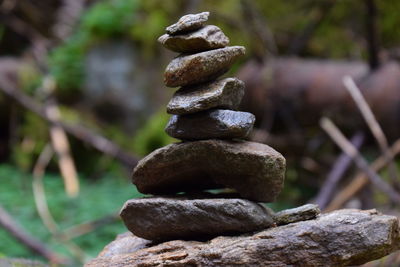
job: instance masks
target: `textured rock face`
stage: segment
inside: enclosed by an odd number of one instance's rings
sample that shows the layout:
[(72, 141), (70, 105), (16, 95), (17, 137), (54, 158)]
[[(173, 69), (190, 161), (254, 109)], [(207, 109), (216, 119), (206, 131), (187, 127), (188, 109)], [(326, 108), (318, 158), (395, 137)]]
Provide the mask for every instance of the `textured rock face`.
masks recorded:
[(274, 220), (277, 225), (284, 225), (296, 222), (314, 219), (320, 214), (320, 210), (318, 206), (319, 205), (312, 204), (308, 204), (296, 208), (284, 210), (280, 212), (277, 212), (274, 216)]
[[(177, 267), (190, 266), (262, 266), (271, 267), (306, 266), (311, 267), (315, 266), (336, 267), (362, 264), (382, 257), (398, 249), (400, 244), (398, 219), (394, 216), (387, 216), (379, 214), (374, 210), (367, 211), (351, 210), (341, 210), (322, 215), (316, 219), (305, 221), (268, 229), (254, 234), (234, 237), (219, 237), (207, 242), (183, 241), (173, 241), (167, 242), (147, 248), (125, 253), (125, 249), (118, 255), (114, 253), (112, 257), (99, 257), (90, 262), (86, 266), (106, 267), (123, 266), (173, 266)], [(115, 248), (120, 241), (117, 239), (104, 249)], [(103, 250), (102, 255), (107, 254)]]
[(161, 36), (158, 40), (163, 46), (170, 50), (180, 53), (192, 53), (215, 49), (218, 48), (223, 48), (229, 44), (229, 40), (219, 27), (213, 25), (209, 25), (194, 32), (178, 35), (173, 35), (165, 34)]
[(240, 141), (206, 140), (201, 141), (187, 142), (172, 144), (154, 151), (139, 162), (134, 170), (132, 178), (133, 182), (141, 193), (148, 194), (164, 194), (226, 187), (235, 189), (243, 198), (263, 202), (273, 202), (283, 187), (285, 168), (285, 160), (282, 155), (267, 145), (252, 142)]
[(173, 115), (169, 121), (165, 129), (168, 134), (172, 137), (183, 140), (199, 140), (216, 138), (221, 139), (246, 138), (252, 129), (255, 121), (255, 117), (252, 113), (227, 110), (208, 110), (202, 112), (186, 115)]
[(261, 205), (247, 200), (239, 199), (188, 199), (176, 197), (154, 197), (128, 200), (122, 209), (120, 214), (127, 228), (137, 236), (151, 240), (159, 241), (179, 239), (187, 239), (203, 240), (220, 235), (229, 234), (236, 234), (248, 232), (252, 232), (273, 226), (273, 221), (272, 214)]
[(177, 23), (174, 24), (167, 27), (166, 30), (167, 33), (172, 35), (176, 34), (195, 30), (200, 28), (203, 27), (209, 16), (209, 12), (201, 12), (203, 13), (193, 14), (189, 14), (184, 16), (179, 19)]
[(190, 55), (183, 55), (179, 56), (170, 62), (166, 69), (164, 76), (164, 81), (166, 86), (171, 87), (185, 86), (213, 80), (225, 73), (237, 58), (245, 54), (245, 48), (241, 46), (231, 46), (212, 50)]
[(196, 86), (184, 87), (175, 92), (167, 107), (167, 112), (171, 114), (176, 114), (178, 115), (194, 113), (214, 108), (221, 108), (234, 110), (237, 109), (244, 95), (244, 83), (238, 79), (234, 78), (227, 78), (209, 83), (201, 84)]

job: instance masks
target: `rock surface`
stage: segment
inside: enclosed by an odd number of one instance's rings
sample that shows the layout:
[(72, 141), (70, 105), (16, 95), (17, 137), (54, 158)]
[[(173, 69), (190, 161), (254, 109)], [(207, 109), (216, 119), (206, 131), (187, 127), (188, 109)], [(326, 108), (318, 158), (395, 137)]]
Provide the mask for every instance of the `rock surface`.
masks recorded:
[(178, 239), (189, 240), (203, 240), (220, 235), (246, 233), (268, 228), (273, 225), (273, 215), (263, 206), (257, 203), (242, 199), (219, 198), (215, 199), (190, 199), (179, 197), (151, 197), (153, 198), (132, 199), (127, 201), (121, 211), (120, 214), (127, 228), (138, 237), (156, 241), (162, 241)]
[(244, 84), (241, 80), (234, 78), (226, 78), (224, 79), (194, 86), (184, 87), (175, 92), (167, 107), (167, 113), (179, 115), (193, 113), (214, 108), (221, 108), (235, 110), (237, 109), (244, 95)]
[(319, 205), (312, 204), (308, 204), (302, 206), (291, 209), (287, 209), (276, 213), (274, 215), (274, 220), (277, 225), (284, 225), (296, 222), (314, 219), (320, 214), (320, 210), (318, 206)]
[(215, 110), (209, 110), (187, 115), (173, 115), (170, 119), (165, 129), (166, 132), (172, 137), (183, 140), (198, 140), (211, 139), (215, 138), (220, 139), (247, 138), (253, 128), (255, 117), (252, 113), (227, 110), (223, 110), (217, 109)]
[(283, 156), (272, 148), (266, 145), (252, 142), (240, 141), (206, 140), (201, 141), (185, 142), (168, 145), (156, 150), (141, 160), (133, 171), (132, 180), (140, 192), (146, 194), (157, 194), (196, 191), (226, 187), (235, 189), (243, 198), (261, 202), (273, 202), (282, 189), (285, 171), (285, 160)]
[(164, 76), (164, 82), (166, 86), (171, 87), (185, 86), (204, 82), (213, 80), (226, 72), (236, 59), (245, 54), (245, 48), (241, 46), (231, 46), (229, 47), (221, 48), (190, 55), (181, 55), (172, 60), (167, 67)]
[(196, 31), (184, 34), (178, 35), (173, 35), (165, 34), (161, 36), (158, 40), (163, 46), (170, 50), (181, 53), (192, 53), (220, 48), (226, 47), (229, 43), (229, 40), (219, 27), (212, 25), (208, 25)]
[(166, 32), (171, 35), (195, 30), (200, 28), (203, 27), (209, 16), (209, 12), (201, 12), (203, 13), (194, 14), (190, 14), (183, 16), (179, 19), (177, 23), (171, 25), (166, 28)]
[[(114, 253), (112, 257), (99, 257), (88, 263), (86, 267), (119, 266), (224, 266), (264, 266), (269, 267), (306, 266), (310, 267), (315, 266), (336, 267), (352, 265), (359, 265), (382, 257), (398, 249), (400, 245), (399, 228), (398, 219), (394, 216), (381, 215), (374, 210), (365, 211), (353, 210), (338, 210), (321, 216), (316, 219), (291, 224), (265, 230), (252, 235), (245, 235), (234, 237), (219, 237), (207, 242), (185, 241), (172, 241), (163, 243), (147, 248), (126, 253), (124, 248), (119, 255)], [(116, 247), (121, 239), (116, 239), (105, 250)], [(103, 251), (101, 255), (107, 254)]]

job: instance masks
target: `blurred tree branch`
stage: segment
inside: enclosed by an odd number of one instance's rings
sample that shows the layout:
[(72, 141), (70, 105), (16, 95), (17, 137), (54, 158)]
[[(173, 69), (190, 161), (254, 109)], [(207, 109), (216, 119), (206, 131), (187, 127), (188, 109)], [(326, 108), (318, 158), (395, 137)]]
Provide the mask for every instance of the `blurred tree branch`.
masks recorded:
[(90, 130), (82, 126), (73, 125), (60, 121), (59, 122), (55, 121), (47, 115), (42, 105), (34, 99), (17, 89), (15, 85), (10, 80), (3, 76), (0, 76), (0, 90), (16, 101), (25, 108), (35, 113), (50, 123), (59, 125), (61, 127), (69, 134), (89, 145), (101, 152), (115, 158), (128, 167), (131, 168), (137, 164), (139, 157), (125, 151), (110, 140), (98, 134), (94, 133)]
[(0, 225), (9, 233), (32, 251), (42, 256), (50, 261), (50, 262), (59, 264), (62, 263), (64, 264), (67, 263), (66, 260), (48, 248), (44, 244), (37, 240), (25, 231), (22, 227), (18, 225), (16, 221), (14, 221), (10, 214), (6, 211), (2, 205), (0, 205)]

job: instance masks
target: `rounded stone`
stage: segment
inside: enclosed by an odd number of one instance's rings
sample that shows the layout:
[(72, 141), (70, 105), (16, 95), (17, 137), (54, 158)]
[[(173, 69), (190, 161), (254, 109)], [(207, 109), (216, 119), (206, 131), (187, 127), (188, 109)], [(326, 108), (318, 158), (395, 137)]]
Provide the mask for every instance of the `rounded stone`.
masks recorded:
[(205, 23), (208, 19), (210, 13), (208, 12), (200, 12), (202, 13), (192, 14), (188, 14), (183, 16), (179, 19), (177, 23), (171, 25), (166, 28), (166, 32), (171, 35), (196, 30), (204, 26)]
[(127, 228), (134, 234), (139, 237), (155, 241), (164, 241), (178, 239), (205, 240), (220, 235), (228, 235), (252, 232), (270, 227), (274, 224), (272, 215), (269, 210), (257, 203), (241, 199), (227, 199), (223, 198), (205, 199), (188, 199), (180, 197), (155, 197), (151, 198), (133, 199), (127, 201), (121, 210), (120, 214)]
[(244, 94), (244, 83), (240, 80), (236, 78), (227, 78), (220, 80), (198, 85), (180, 88), (173, 96), (167, 106), (167, 112), (171, 114), (181, 115), (194, 113), (214, 108), (219, 108), (235, 110), (238, 108)]
[(184, 34), (176, 35), (163, 34), (158, 40), (164, 47), (175, 52), (184, 53), (193, 53), (225, 47), (229, 44), (229, 40), (219, 27), (212, 25), (208, 25), (196, 31)]
[(175, 138), (183, 140), (200, 140), (217, 138), (218, 139), (223, 139), (246, 138), (252, 130), (255, 121), (255, 117), (252, 113), (228, 110), (221, 110), (217, 109), (215, 110), (209, 110), (187, 115), (173, 115), (170, 119), (165, 129), (168, 135)]
[(164, 76), (164, 82), (166, 86), (171, 87), (187, 86), (188, 85), (196, 84), (213, 80), (217, 78), (229, 70), (230, 66), (241, 56), (245, 54), (245, 48), (241, 46), (231, 46), (229, 47), (221, 48), (189, 55), (181, 55), (172, 60), (167, 67)]
[(285, 158), (277, 151), (265, 144), (243, 141), (203, 140), (202, 141), (184, 142), (172, 144), (156, 150), (151, 153), (140, 161), (133, 171), (132, 180), (140, 192), (146, 194), (168, 194), (182, 192), (199, 191), (204, 189), (233, 188), (239, 193), (241, 197), (260, 202), (273, 202), (282, 190), (283, 186), (285, 170)]

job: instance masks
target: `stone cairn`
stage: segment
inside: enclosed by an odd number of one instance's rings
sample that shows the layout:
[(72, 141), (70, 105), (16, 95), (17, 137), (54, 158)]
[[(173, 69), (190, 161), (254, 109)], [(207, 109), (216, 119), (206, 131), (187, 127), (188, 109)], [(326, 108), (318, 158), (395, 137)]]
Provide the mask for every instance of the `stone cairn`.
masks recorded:
[[(141, 160), (134, 170), (132, 180), (141, 193), (156, 195), (152, 197), (128, 200), (122, 209), (120, 214), (127, 228), (136, 236), (158, 242), (179, 239), (188, 239), (203, 240), (222, 235), (232, 235), (253, 232), (277, 225), (287, 224), (296, 221), (315, 218), (319, 211), (315, 205), (309, 205), (275, 214), (259, 202), (273, 202), (283, 188), (285, 168), (285, 160), (282, 155), (267, 145), (245, 141), (253, 127), (256, 118), (252, 113), (236, 111), (244, 94), (245, 83), (236, 78), (218, 78), (228, 70), (234, 62), (246, 52), (243, 46), (228, 46), (229, 40), (217, 25), (204, 25), (208, 19), (209, 12), (183, 16), (177, 23), (166, 28), (166, 33), (159, 38), (159, 42), (168, 49), (181, 54), (170, 62), (165, 71), (165, 84), (169, 87), (180, 87), (173, 96), (167, 107), (167, 112), (173, 114), (166, 127), (166, 131), (169, 135), (182, 141), (156, 150)], [(207, 193), (201, 191), (222, 188), (234, 189), (229, 193)]]

